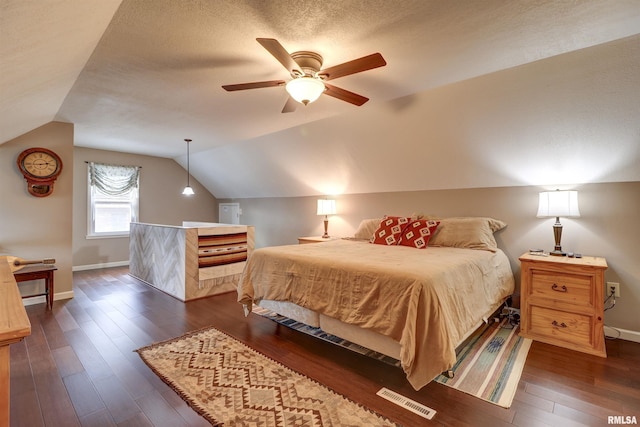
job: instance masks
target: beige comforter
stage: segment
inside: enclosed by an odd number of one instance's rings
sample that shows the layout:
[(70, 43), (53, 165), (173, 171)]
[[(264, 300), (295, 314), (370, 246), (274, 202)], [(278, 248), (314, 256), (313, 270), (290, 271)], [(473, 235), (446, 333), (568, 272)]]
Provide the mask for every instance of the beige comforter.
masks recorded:
[(442, 372), (452, 367), (456, 360), (455, 347), (464, 335), (500, 305), (514, 291), (514, 278), (506, 255), (501, 251), (494, 253), (488, 251), (439, 247), (430, 247), (423, 250), (400, 246), (382, 246), (361, 241), (336, 240), (315, 244), (269, 247), (255, 250), (248, 261), (238, 287), (238, 301), (251, 311), (252, 303), (262, 300), (288, 301), (348, 323), (372, 330), (392, 338), (401, 344), (401, 363), (409, 381), (415, 389), (421, 388)]

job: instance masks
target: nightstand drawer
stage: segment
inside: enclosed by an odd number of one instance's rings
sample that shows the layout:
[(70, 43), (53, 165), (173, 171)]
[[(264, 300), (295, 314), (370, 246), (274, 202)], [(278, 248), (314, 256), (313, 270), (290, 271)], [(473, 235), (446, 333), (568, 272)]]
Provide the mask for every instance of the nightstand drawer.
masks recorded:
[(574, 313), (560, 311), (532, 305), (530, 308), (530, 333), (535, 336), (545, 337), (550, 341), (552, 340), (561, 343), (571, 343), (580, 346), (589, 346), (593, 345), (592, 341), (593, 333), (592, 326), (593, 320), (590, 316)]
[(592, 276), (559, 273), (555, 272), (539, 271), (533, 270), (531, 278), (531, 286), (529, 287), (530, 297), (540, 297), (580, 306), (593, 307), (593, 289), (594, 285)]

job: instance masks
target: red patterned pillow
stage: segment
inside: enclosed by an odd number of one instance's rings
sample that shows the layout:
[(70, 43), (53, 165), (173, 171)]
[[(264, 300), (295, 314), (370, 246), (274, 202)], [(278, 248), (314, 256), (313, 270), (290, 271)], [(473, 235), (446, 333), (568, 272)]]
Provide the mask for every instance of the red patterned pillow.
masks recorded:
[(435, 232), (440, 222), (433, 220), (416, 220), (409, 223), (402, 231), (398, 245), (402, 245), (422, 249), (426, 248), (431, 237)]
[(377, 229), (374, 233), (370, 241), (370, 243), (385, 245), (397, 245), (403, 230), (409, 223), (411, 219), (406, 217), (384, 216)]

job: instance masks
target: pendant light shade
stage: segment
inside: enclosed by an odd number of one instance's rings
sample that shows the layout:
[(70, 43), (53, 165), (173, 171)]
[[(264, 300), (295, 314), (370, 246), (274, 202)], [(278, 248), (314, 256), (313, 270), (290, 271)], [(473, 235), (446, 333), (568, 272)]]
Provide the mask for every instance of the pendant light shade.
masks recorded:
[(193, 140), (189, 139), (188, 139), (183, 140), (187, 143), (187, 184), (185, 188), (183, 189), (182, 194), (185, 195), (189, 196), (194, 194), (194, 192), (190, 185), (190, 162), (189, 147), (189, 143)]

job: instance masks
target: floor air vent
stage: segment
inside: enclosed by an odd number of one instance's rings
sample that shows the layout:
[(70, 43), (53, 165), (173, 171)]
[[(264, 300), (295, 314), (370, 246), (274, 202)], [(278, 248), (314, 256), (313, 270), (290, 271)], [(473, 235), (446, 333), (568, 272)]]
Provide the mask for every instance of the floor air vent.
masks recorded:
[(436, 411), (424, 405), (414, 401), (401, 395), (386, 388), (381, 388), (376, 394), (381, 397), (404, 408), (425, 418), (431, 420), (436, 413)]

